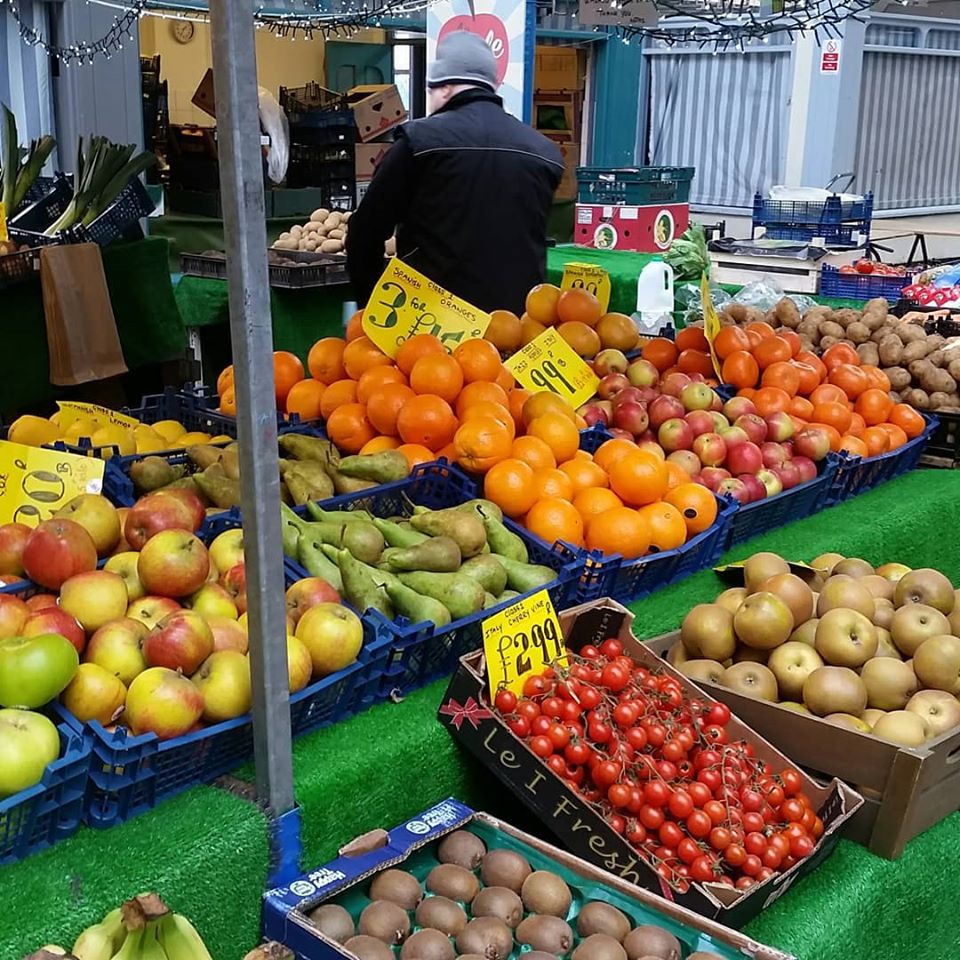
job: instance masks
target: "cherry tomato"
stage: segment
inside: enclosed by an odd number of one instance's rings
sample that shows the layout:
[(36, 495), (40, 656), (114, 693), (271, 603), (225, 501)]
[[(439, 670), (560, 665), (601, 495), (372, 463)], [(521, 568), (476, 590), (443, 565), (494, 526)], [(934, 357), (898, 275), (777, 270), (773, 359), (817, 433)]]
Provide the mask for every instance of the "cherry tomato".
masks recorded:
[(673, 821), (665, 821), (659, 829), (658, 834), (661, 843), (668, 847), (676, 849), (681, 841), (685, 839), (684, 833), (678, 825)]
[(688, 752), (692, 749), (695, 744), (695, 737), (692, 731), (689, 727), (685, 727), (677, 732), (675, 739), (682, 745), (684, 750)]
[(709, 842), (712, 848), (718, 851), (723, 851), (732, 843), (732, 835), (730, 830), (722, 827), (714, 827), (709, 834)]
[(619, 779), (622, 773), (622, 765), (616, 761), (608, 760), (604, 760), (597, 764), (593, 771), (593, 779), (596, 785), (601, 789), (607, 789)]
[(663, 809), (660, 807), (655, 807), (645, 804), (640, 810), (638, 816), (642, 825), (649, 830), (658, 830), (663, 824), (665, 820)]
[(609, 788), (607, 792), (607, 798), (613, 807), (620, 809), (626, 808), (630, 800), (631, 792), (629, 787), (621, 783), (614, 783)]
[(806, 808), (803, 816), (800, 822), (802, 826), (806, 829), (808, 833), (812, 831), (816, 818), (815, 812), (810, 808)]
[(507, 721), (508, 728), (519, 738), (524, 739), (530, 734), (530, 723), (525, 717), (519, 716)]
[(808, 856), (812, 853), (815, 845), (813, 840), (807, 836), (799, 837), (796, 836), (791, 839), (790, 846), (790, 855), (798, 860)]
[(803, 783), (802, 778), (799, 772), (792, 768), (787, 768), (781, 772), (780, 779), (783, 786), (784, 793), (788, 796), (793, 796), (801, 792), (803, 788)]
[(516, 694), (509, 690), (504, 689), (499, 691), (495, 698), (495, 705), (497, 710), (504, 714), (512, 714), (516, 708), (518, 701)]
[(710, 748), (699, 751), (694, 762), (695, 767), (699, 770), (716, 767), (721, 763), (721, 754), (717, 751)]
[(725, 704), (717, 702), (711, 704), (704, 717), (706, 724), (724, 726), (729, 722), (731, 715), (729, 707)]
[(710, 800), (704, 804), (702, 809), (710, 819), (712, 824), (718, 825), (724, 822), (727, 818), (727, 813), (726, 808), (722, 802), (715, 800)]
[(570, 700), (564, 700), (561, 720), (569, 722), (579, 720), (582, 710), (579, 704)]
[(671, 795), (668, 802), (668, 808), (671, 815), (679, 819), (686, 820), (694, 810), (694, 804), (689, 793), (684, 790), (676, 790)]
[(579, 655), (582, 659), (589, 660), (596, 660), (600, 655), (599, 648), (593, 645), (586, 645), (580, 649)]
[(666, 737), (666, 728), (661, 724), (655, 721), (651, 721), (648, 725), (641, 721), (646, 730), (648, 743), (652, 747), (657, 748), (661, 747), (665, 741)]
[(745, 861), (747, 855), (745, 849), (739, 844), (730, 844), (723, 852), (723, 858), (730, 866), (737, 867), (742, 866)]
[(546, 764), (554, 773), (561, 777), (565, 776), (567, 765), (562, 755), (554, 754), (546, 758)]
[(529, 721), (531, 721), (541, 714), (539, 705), (529, 700), (521, 700), (516, 707), (516, 713), (520, 716), (525, 718)]
[(565, 749), (570, 742), (570, 732), (561, 724), (557, 723), (553, 723), (548, 730), (547, 735), (553, 744), (555, 750), (559, 751)]
[(523, 688), (523, 695), (530, 698), (542, 696), (548, 693), (551, 687), (550, 682), (543, 677), (534, 675), (528, 678), (525, 682)]
[(600, 646), (600, 652), (605, 656), (611, 659), (621, 656), (624, 650), (622, 642), (616, 638), (611, 638), (604, 641)]
[(783, 803), (785, 796), (783, 789), (779, 785), (774, 782), (769, 782), (763, 786), (762, 790), (768, 804), (777, 809)]
[(564, 772), (561, 775), (567, 780), (575, 784), (582, 784), (585, 778), (585, 771), (582, 766), (571, 764), (566, 764)]
[(697, 774), (697, 779), (708, 787), (713, 795), (718, 790), (721, 785), (721, 776), (719, 770), (713, 769), (703, 769)]
[(667, 805), (670, 798), (670, 788), (664, 783), (658, 780), (654, 780), (647, 783), (644, 788), (644, 797), (645, 803), (651, 806), (661, 808)]
[(690, 866), (690, 875), (693, 880), (699, 882), (707, 882), (712, 880), (715, 875), (715, 866), (712, 860), (704, 854), (695, 859)]
[(751, 876), (742, 876), (735, 882), (735, 887), (740, 890), (746, 890), (752, 887), (756, 882)]
[(759, 792), (749, 789), (743, 789), (740, 794), (741, 805), (744, 811), (751, 812), (760, 812), (764, 804), (764, 798)]
[(591, 710), (596, 708), (602, 700), (601, 694), (595, 689), (591, 687), (583, 687), (579, 692), (580, 705), (583, 710)]
[(553, 745), (549, 738), (541, 735), (542, 736), (534, 736), (529, 742), (529, 746), (532, 752), (539, 757), (544, 758), (549, 757), (554, 751)]
[(625, 834), (626, 826), (626, 819), (619, 815), (615, 814), (608, 818), (608, 823), (614, 831), (621, 835)]
[(617, 692), (623, 690), (630, 682), (630, 671), (617, 663), (609, 663), (601, 670), (601, 684), (611, 691)]
[(747, 855), (741, 867), (742, 872), (749, 877), (756, 877), (759, 873), (763, 866), (762, 861), (756, 855), (747, 854)]
[(765, 822), (761, 814), (754, 812), (743, 813), (742, 823), (746, 833), (757, 832), (763, 833)]
[(728, 743), (728, 736), (726, 730), (722, 726), (715, 724), (704, 726), (703, 733), (704, 737), (710, 742), (717, 745), (724, 745)]
[(818, 815), (815, 819), (813, 826), (810, 831), (811, 835), (815, 840), (820, 838), (823, 834), (824, 830), (824, 826), (821, 819)]
[(656, 763), (657, 772), (662, 779), (666, 781), (674, 781), (677, 777), (677, 768), (675, 764), (665, 760), (661, 760)]
[(613, 720), (619, 727), (624, 728), (632, 727), (639, 715), (632, 703), (620, 703), (613, 709)]
[(590, 740), (596, 743), (601, 744), (609, 742), (613, 734), (612, 728), (609, 724), (599, 721), (590, 722), (587, 728), (587, 734)]
[(795, 822), (799, 823), (803, 820), (805, 809), (804, 805), (797, 799), (788, 799), (782, 804), (779, 810), (780, 818), (789, 822)]
[(710, 833), (713, 828), (713, 823), (709, 816), (703, 810), (696, 810), (686, 819), (686, 825), (689, 832), (693, 837), (700, 839), (706, 838)]
[(682, 744), (678, 739), (674, 738), (665, 742), (662, 748), (662, 755), (664, 759), (675, 764), (686, 756), (686, 751)]
[(768, 838), (768, 844), (771, 849), (777, 851), (781, 859), (787, 855), (790, 851), (790, 840), (782, 834), (775, 834)]
[(635, 820), (629, 820), (624, 836), (626, 840), (633, 845), (638, 846), (644, 843), (647, 838), (647, 831), (642, 825)]
[(645, 748), (647, 744), (647, 734), (643, 727), (632, 727), (625, 733), (626, 741), (636, 750), (641, 750)]
[(709, 787), (705, 784), (698, 781), (695, 781), (687, 785), (686, 789), (689, 794), (691, 799), (696, 806), (703, 806), (712, 799), (712, 793)]
[(756, 832), (751, 832), (746, 835), (744, 842), (744, 846), (748, 854), (752, 854), (761, 858), (768, 846), (766, 838), (762, 833)]
[(686, 864), (691, 864), (702, 852), (700, 846), (691, 837), (684, 837), (677, 845), (677, 849), (678, 857)]
[(585, 743), (581, 741), (568, 744), (564, 750), (565, 759), (570, 763), (576, 765), (583, 765), (589, 760), (591, 752), (590, 747)]
[(777, 849), (771, 846), (768, 846), (761, 855), (761, 859), (764, 867), (774, 870), (779, 867), (782, 860), (782, 855)]

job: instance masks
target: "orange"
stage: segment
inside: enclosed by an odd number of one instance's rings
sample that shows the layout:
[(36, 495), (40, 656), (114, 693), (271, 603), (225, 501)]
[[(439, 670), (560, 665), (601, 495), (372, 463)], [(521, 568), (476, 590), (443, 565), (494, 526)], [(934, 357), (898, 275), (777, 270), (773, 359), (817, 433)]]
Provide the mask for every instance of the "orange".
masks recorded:
[(752, 349), (753, 354), (762, 370), (777, 362), (785, 362), (790, 360), (792, 356), (790, 344), (781, 338), (774, 335), (764, 339)]
[(797, 393), (806, 397), (820, 384), (821, 380), (820, 371), (814, 365), (795, 359), (791, 362), (791, 366), (797, 371), (798, 377), (798, 386)]
[(609, 486), (609, 479), (605, 471), (595, 462), (591, 459), (576, 458), (561, 463), (559, 469), (569, 477), (572, 483), (574, 497), (583, 490), (594, 487), (601, 488)]
[(532, 320), (545, 326), (551, 326), (558, 322), (557, 308), (561, 295), (560, 289), (553, 284), (543, 283), (532, 288), (526, 297), (525, 308), (526, 315)]
[(689, 326), (677, 332), (674, 342), (678, 350), (682, 352), (689, 349), (697, 350), (703, 352), (709, 352), (709, 345), (703, 328), (699, 326)]
[(287, 395), (286, 402), (286, 411), (287, 415), (298, 414), (301, 420), (313, 420), (321, 417), (321, 402), (326, 388), (324, 384), (314, 379), (304, 379), (293, 386)]
[(812, 412), (812, 420), (831, 425), (842, 434), (846, 433), (851, 424), (852, 414), (845, 404), (829, 401), (816, 404)]
[(824, 402), (834, 401), (846, 404), (847, 400), (846, 394), (839, 387), (826, 383), (822, 383), (810, 394), (809, 398), (814, 405)]
[(800, 373), (791, 362), (775, 361), (764, 369), (761, 381), (763, 387), (777, 387), (783, 390), (792, 397), (798, 393), (800, 385)]
[(524, 423), (529, 424), (533, 420), (547, 413), (558, 413), (573, 421), (575, 416), (575, 411), (561, 398), (549, 390), (545, 390), (532, 394), (524, 404), (522, 412)]
[(598, 550), (605, 554), (618, 554), (627, 559), (634, 559), (644, 555), (649, 548), (649, 536), (646, 525), (636, 510), (621, 506), (616, 506), (592, 517), (587, 530), (586, 545), (590, 550)]
[(503, 389), (508, 392), (516, 387), (517, 383), (514, 377), (506, 367), (502, 366), (494, 382)]
[(655, 338), (645, 343), (641, 351), (642, 358), (650, 362), (662, 373), (675, 364), (679, 355), (677, 348), (673, 342), (664, 338)]
[(817, 428), (824, 431), (828, 437), (831, 450), (836, 451), (839, 449), (842, 439), (841, 433), (831, 424), (821, 423), (814, 421), (809, 424), (810, 427)]
[(613, 491), (606, 487), (591, 487), (577, 493), (572, 503), (583, 519), (585, 530), (589, 532), (592, 520), (598, 515), (616, 507), (622, 506), (622, 502)]
[(502, 405), (488, 401), (478, 401), (468, 406), (460, 418), (462, 422), (481, 416), (490, 417), (502, 423), (508, 431), (512, 440), (516, 434), (516, 426), (507, 408)]
[(757, 335), (760, 339), (766, 339), (775, 337), (776, 333), (772, 326), (764, 321), (756, 321), (746, 325), (745, 330), (748, 334), (753, 333)]
[(678, 463), (673, 461), (667, 460), (665, 466), (667, 470), (668, 478), (667, 486), (668, 492), (673, 490), (677, 487), (688, 482), (691, 475)]
[(359, 451), (360, 455), (365, 455), (378, 453), (385, 450), (396, 449), (400, 446), (399, 441), (395, 437), (385, 436), (378, 436), (367, 442)]
[(534, 469), (553, 468), (557, 466), (556, 459), (550, 447), (542, 440), (533, 436), (521, 436), (514, 439), (511, 451), (511, 457), (524, 461)]
[(546, 498), (557, 498), (572, 501), (574, 494), (573, 483), (569, 476), (561, 470), (556, 468), (541, 468), (534, 470), (534, 484), (538, 500)]
[(905, 444), (908, 440), (908, 436), (903, 428), (893, 423), (889, 422), (877, 425), (887, 433), (889, 440), (889, 450), (894, 450)]
[(337, 337), (328, 337), (316, 341), (311, 348), (308, 355), (307, 368), (314, 379), (328, 385), (345, 377), (346, 373), (343, 363), (343, 356), (347, 341)]
[(413, 367), (417, 360), (424, 356), (445, 354), (446, 352), (440, 340), (431, 334), (418, 334), (401, 344), (395, 358), (396, 365), (403, 373), (409, 377)]
[(457, 460), (457, 451), (453, 442), (450, 442), (435, 454), (436, 459), (444, 459), (451, 464)]
[(527, 427), (527, 434), (543, 440), (551, 449), (559, 464), (573, 457), (579, 447), (579, 432), (575, 424), (563, 414), (554, 412), (549, 412), (532, 420)]
[(233, 364), (225, 368), (220, 374), (217, 379), (216, 386), (216, 390), (218, 395), (222, 396), (225, 391), (234, 385), (234, 371)]
[(521, 319), (521, 344), (526, 345), (535, 339), (547, 329), (545, 325), (531, 318), (525, 313)]
[(829, 375), (829, 382), (843, 390), (847, 398), (854, 400), (870, 386), (867, 374), (857, 365), (846, 363), (834, 366)]
[(802, 349), (802, 341), (799, 335), (793, 330), (785, 330), (778, 332), (777, 336), (786, 341), (790, 345), (791, 351), (791, 356), (795, 358)]
[(287, 351), (276, 351), (273, 355), (273, 360), (275, 392), (278, 409), (283, 410), (287, 395), (295, 384), (304, 379), (304, 369), (302, 363), (296, 355)]
[(722, 327), (714, 339), (714, 349), (719, 359), (724, 360), (734, 352), (750, 350), (750, 341), (745, 332), (737, 326)]
[(220, 412), (233, 416), (237, 415), (237, 406), (235, 394), (235, 387), (231, 384), (220, 393), (220, 404), (219, 408)]
[(393, 361), (365, 336), (362, 336), (349, 342), (344, 349), (343, 363), (347, 376), (357, 381), (364, 372), (372, 367), (380, 365), (393, 365)]
[(624, 438), (614, 438), (603, 443), (593, 455), (594, 462), (598, 465), (609, 475), (613, 464), (624, 457), (632, 453), (638, 452), (637, 445), (631, 440)]
[(610, 312), (601, 317), (596, 326), (596, 332), (599, 337), (603, 347), (626, 351), (635, 349), (639, 342), (639, 334), (636, 324), (630, 316), (616, 312)]
[(453, 352), (453, 357), (460, 367), (462, 372), (463, 382), (468, 383), (478, 381), (494, 381), (502, 368), (499, 351), (491, 342), (485, 339), (472, 339), (461, 343)]
[(389, 384), (398, 384), (407, 385), (407, 379), (401, 371), (393, 366), (376, 366), (367, 370), (362, 374), (357, 382), (357, 398), (359, 402), (367, 403), (384, 387)]
[(602, 313), (598, 299), (595, 295), (582, 288), (575, 288), (563, 291), (558, 300), (556, 310), (558, 319), (561, 324), (576, 322), (592, 327), (596, 326), (601, 318)]
[(511, 455), (513, 432), (500, 420), (486, 416), (478, 416), (465, 420), (457, 429), (453, 439), (453, 444), (457, 461), (466, 469), (475, 472), (484, 472)]
[(434, 451), (438, 451), (452, 441), (457, 430), (458, 422), (449, 404), (438, 395), (425, 394), (411, 398), (402, 408), (397, 418), (397, 428), (400, 438), (406, 443), (420, 444)]
[(414, 398), (415, 394), (406, 384), (398, 383), (387, 383), (367, 401), (367, 417), (377, 431), (386, 436), (393, 437), (397, 436), (397, 422), (400, 412), (407, 403)]
[(349, 342), (364, 335), (362, 326), (363, 316), (363, 311), (359, 310), (352, 315), (347, 325), (345, 333), (345, 340)]
[(320, 408), (322, 417), (327, 419), (339, 406), (357, 402), (357, 384), (354, 380), (344, 379), (335, 382), (327, 387), (321, 399)]
[(523, 407), (526, 401), (532, 394), (527, 390), (520, 388), (514, 388), (508, 392), (508, 404), (511, 415), (518, 427), (522, 425), (523, 421), (522, 415)]
[(814, 406), (809, 400), (804, 397), (797, 396), (792, 399), (788, 411), (789, 415), (808, 421), (813, 417)]
[(723, 381), (737, 388), (752, 387), (756, 385), (760, 373), (759, 366), (751, 353), (745, 350), (737, 350), (728, 354), (723, 361), (721, 372)]
[(425, 355), (414, 363), (410, 373), (410, 386), (417, 395), (434, 394), (451, 404), (457, 399), (464, 384), (463, 374), (460, 366), (454, 358), (446, 354)]
[(758, 413), (764, 417), (787, 410), (790, 404), (791, 397), (785, 390), (771, 386), (765, 386), (757, 390), (752, 399)]
[(860, 457), (867, 457), (869, 453), (867, 444), (861, 439), (849, 434), (841, 437), (840, 450), (844, 451), (852, 455)]
[(583, 546), (583, 521), (579, 513), (571, 503), (557, 498), (546, 498), (534, 504), (524, 518), (523, 523), (530, 532), (552, 545), (557, 541), (563, 541), (577, 547)]
[(889, 422), (901, 429), (908, 438), (914, 438), (921, 435), (926, 427), (926, 423), (922, 415), (905, 403), (898, 403), (893, 406), (889, 415)]
[(479, 381), (464, 386), (456, 400), (457, 415), (462, 418), (467, 410), (474, 402), (489, 402), (508, 407), (509, 402), (507, 392), (497, 384)]
[(671, 504), (680, 512), (690, 537), (704, 531), (712, 525), (716, 519), (718, 508), (716, 499), (710, 491), (698, 483), (687, 482), (669, 491), (664, 498), (665, 502)]
[(638, 512), (649, 536), (648, 553), (657, 553), (678, 548), (686, 542), (688, 535), (687, 526), (679, 509), (671, 504), (661, 501), (641, 508)]
[(506, 515), (512, 517), (523, 516), (538, 500), (534, 482), (534, 472), (529, 465), (517, 459), (509, 458), (500, 461), (489, 469), (484, 479), (483, 495), (501, 508)]
[(888, 433), (880, 426), (870, 426), (865, 429), (861, 438), (867, 447), (868, 456), (875, 456), (887, 452), (889, 447), (890, 439)]
[(557, 328), (557, 332), (579, 356), (587, 359), (592, 358), (601, 350), (602, 346), (600, 338), (596, 331), (588, 324), (578, 321), (569, 321), (562, 324)]
[(861, 362), (859, 356), (854, 348), (848, 344), (838, 343), (830, 346), (823, 354), (821, 359), (828, 374), (833, 372), (835, 368), (843, 364), (848, 364), (859, 366)]
[(608, 470), (611, 488), (627, 505), (638, 506), (652, 503), (662, 498), (667, 491), (668, 475), (664, 462), (649, 452), (639, 450), (616, 461)]
[(433, 461), (437, 458), (435, 453), (424, 446), (419, 444), (408, 443), (402, 444), (396, 448), (406, 457), (410, 469), (419, 464)]
[(856, 398), (855, 410), (862, 417), (866, 425), (877, 425), (888, 420), (894, 406), (894, 402), (888, 392), (875, 388), (868, 388)]
[(689, 374), (699, 374), (706, 378), (714, 375), (712, 360), (708, 354), (698, 350), (688, 349), (681, 352), (678, 358), (677, 365), (681, 372)]
[(326, 421), (326, 430), (329, 437), (340, 449), (348, 453), (358, 453), (364, 445), (375, 437), (376, 433), (366, 416), (365, 406), (359, 403), (350, 403), (338, 407)]
[(520, 318), (510, 311), (504, 310), (493, 310), (490, 315), (491, 319), (483, 338), (489, 341), (503, 354), (512, 354), (522, 346), (522, 326)]

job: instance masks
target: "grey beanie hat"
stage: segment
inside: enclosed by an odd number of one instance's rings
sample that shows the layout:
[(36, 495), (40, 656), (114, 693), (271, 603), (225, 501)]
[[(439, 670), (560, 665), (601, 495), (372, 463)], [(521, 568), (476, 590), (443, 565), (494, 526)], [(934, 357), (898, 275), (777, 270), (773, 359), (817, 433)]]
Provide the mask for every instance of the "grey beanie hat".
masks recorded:
[(457, 83), (482, 85), (494, 91), (497, 85), (497, 67), (495, 58), (489, 47), (479, 36), (465, 30), (456, 30), (445, 37), (438, 46), (436, 60), (429, 65), (427, 72), (427, 86), (434, 87)]

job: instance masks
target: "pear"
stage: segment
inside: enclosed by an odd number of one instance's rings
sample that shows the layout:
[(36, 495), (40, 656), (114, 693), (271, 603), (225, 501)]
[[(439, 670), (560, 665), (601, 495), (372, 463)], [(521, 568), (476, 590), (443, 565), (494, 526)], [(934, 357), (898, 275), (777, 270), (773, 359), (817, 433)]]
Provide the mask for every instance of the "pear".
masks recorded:
[(556, 571), (546, 566), (523, 563), (498, 555), (498, 559), (505, 568), (509, 587), (523, 593), (545, 586), (555, 580), (557, 576)]
[(506, 569), (496, 556), (492, 554), (482, 554), (467, 560), (460, 568), (459, 572), (474, 579), (488, 592), (498, 597), (505, 589), (507, 581)]
[(496, 596), (485, 590), (484, 597), (484, 609), (488, 609), (496, 605), (500, 602)]
[(518, 598), (520, 596), (519, 592), (515, 590), (508, 589), (501, 592), (498, 597), (498, 602), (501, 602), (505, 600)]
[(423, 513), (415, 513), (410, 522), (415, 530), (433, 536), (446, 536), (456, 541), (464, 558), (469, 558), (480, 553), (487, 539), (483, 522), (476, 515), (453, 508), (444, 510), (430, 511)]
[(227, 478), (221, 470), (216, 470), (217, 464), (207, 468), (203, 473), (194, 474), (194, 478), (198, 487), (214, 506), (223, 509), (229, 509), (240, 505), (241, 498), (239, 481)]
[(371, 609), (377, 610), (389, 619), (393, 619), (394, 612), (382, 580), (377, 578), (377, 572), (358, 560), (346, 549), (341, 549), (335, 552), (342, 579), (344, 593), (349, 602), (361, 612)]
[(476, 581), (469, 577), (455, 573), (405, 572), (397, 575), (403, 583), (417, 592), (438, 600), (445, 605), (455, 620), (476, 613), (483, 609), (485, 591)]
[(334, 445), (328, 440), (296, 434), (284, 434), (278, 438), (279, 447), (285, 453), (297, 460), (315, 460), (325, 465), (331, 463), (335, 466), (340, 458), (339, 453)]
[(220, 457), (220, 461), (228, 478), (234, 480), (240, 480), (239, 448), (230, 448), (222, 451)]
[(438, 600), (421, 594), (402, 583), (391, 578), (385, 582), (384, 588), (396, 611), (415, 624), (427, 621), (441, 627), (451, 622), (451, 612)]
[(167, 485), (166, 489), (176, 489), (180, 488), (192, 490), (200, 499), (204, 506), (211, 506), (210, 501), (196, 483), (194, 474), (174, 481)]
[(448, 537), (439, 536), (427, 539), (424, 543), (405, 549), (391, 550), (385, 558), (388, 568), (392, 570), (445, 572), (456, 572), (461, 566), (461, 552), (457, 542)]
[(299, 545), (301, 534), (299, 526), (291, 523), (281, 516), (282, 547), (284, 555), (291, 559), (297, 560), (299, 556)]
[(322, 509), (317, 503), (312, 502), (307, 504), (307, 511), (314, 520), (327, 522), (340, 523), (345, 523), (356, 519), (360, 519), (369, 521), (374, 520), (368, 512), (364, 510), (344, 511), (330, 511)]
[(215, 464), (220, 462), (222, 452), (219, 448), (207, 445), (194, 445), (186, 448), (186, 453), (188, 457), (198, 469), (202, 471)]
[(334, 487), (333, 482), (323, 465), (316, 461), (280, 461), (280, 468), (281, 475), (289, 485), (291, 478), (296, 477), (306, 481), (311, 494), (307, 501), (321, 499), (328, 499), (334, 495)]
[(338, 470), (346, 476), (358, 479), (373, 481), (379, 485), (402, 480), (409, 476), (410, 470), (406, 457), (396, 450), (386, 450), (376, 454), (350, 456), (340, 460)]
[(175, 466), (162, 458), (154, 456), (149, 456), (132, 463), (130, 470), (130, 475), (136, 489), (139, 493), (148, 493), (167, 486), (183, 477), (185, 473), (185, 466)]
[(324, 580), (340, 592), (344, 590), (343, 580), (339, 566), (325, 554), (323, 545), (315, 541), (308, 536), (299, 536), (297, 558), (301, 566), (312, 576), (318, 577)]
[(338, 496), (346, 494), (361, 492), (376, 486), (375, 482), (348, 477), (341, 473), (332, 464), (328, 463), (326, 469), (333, 482), (334, 490)]
[(312, 488), (306, 479), (299, 475), (288, 472), (284, 478), (284, 480), (293, 503), (298, 506), (304, 505), (309, 502), (315, 495)]
[(503, 518), (503, 513), (500, 507), (496, 504), (489, 500), (483, 499), (473, 499), (458, 506), (457, 509), (464, 510), (476, 513), (481, 519), (487, 516), (491, 516), (501, 522)]
[(529, 555), (526, 545), (522, 538), (510, 530), (496, 517), (484, 514), (482, 522), (484, 526), (491, 551), (496, 554), (526, 564)]
[(395, 548), (408, 548), (425, 542), (430, 539), (426, 534), (419, 533), (407, 524), (402, 524), (389, 520), (373, 517), (372, 522), (385, 538), (386, 543)]
[(340, 543), (345, 548), (357, 559), (368, 564), (375, 564), (380, 558), (385, 546), (384, 537), (372, 523), (360, 520), (355, 520), (344, 525)]

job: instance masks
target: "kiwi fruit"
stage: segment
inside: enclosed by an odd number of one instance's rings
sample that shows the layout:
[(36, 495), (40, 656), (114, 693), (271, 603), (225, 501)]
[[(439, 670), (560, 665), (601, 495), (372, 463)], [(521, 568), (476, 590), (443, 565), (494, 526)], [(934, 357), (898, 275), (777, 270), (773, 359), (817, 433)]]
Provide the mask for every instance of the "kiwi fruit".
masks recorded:
[(526, 909), (531, 913), (565, 918), (572, 903), (572, 894), (566, 882), (557, 875), (548, 871), (534, 871), (524, 880), (521, 890), (521, 898)]
[(657, 958), (657, 960), (680, 960), (681, 954), (681, 946), (678, 940), (670, 933), (662, 928), (652, 925), (642, 925), (637, 927), (625, 938), (623, 945), (629, 960), (647, 960), (647, 958)]
[(316, 908), (306, 915), (314, 926), (328, 938), (338, 943), (342, 944), (354, 937), (355, 929), (353, 920), (349, 913), (341, 906), (334, 904), (325, 904)]
[(425, 881), (427, 889), (433, 893), (451, 900), (468, 903), (472, 901), (479, 891), (479, 883), (475, 875), (470, 871), (460, 866), (453, 864), (441, 864), (430, 871)]
[(440, 863), (457, 865), (469, 870), (475, 870), (480, 864), (486, 852), (486, 846), (480, 838), (468, 831), (460, 830), (445, 837), (438, 846), (437, 857)]
[(363, 935), (373, 937), (387, 944), (399, 944), (410, 934), (410, 922), (407, 912), (397, 904), (389, 901), (375, 901), (364, 909), (360, 916), (359, 923), (359, 932)]
[(445, 934), (435, 929), (422, 929), (406, 940), (400, 952), (400, 960), (454, 960), (455, 952), (452, 943)]
[(601, 933), (591, 935), (583, 940), (572, 954), (572, 960), (627, 960), (627, 954), (620, 941), (611, 936)]
[(381, 940), (365, 935), (359, 935), (348, 940), (343, 945), (346, 950), (361, 960), (394, 960), (393, 951)]
[(462, 954), (479, 954), (487, 960), (507, 960), (513, 950), (513, 936), (511, 930), (500, 920), (490, 917), (472, 919), (455, 939), (458, 952)]
[(519, 894), (526, 879), (532, 872), (530, 865), (524, 857), (512, 851), (501, 849), (490, 851), (484, 856), (481, 865), (481, 877), (485, 886), (492, 886), (505, 887)]
[(577, 918), (577, 929), (580, 936), (586, 938), (596, 934), (605, 934), (622, 943), (631, 930), (631, 922), (620, 910), (606, 903), (598, 901), (593, 901), (584, 905)]
[(523, 904), (519, 896), (510, 889), (503, 887), (486, 887), (480, 891), (471, 904), (471, 912), (474, 917), (494, 917), (500, 920), (512, 929), (518, 925), (523, 917), (524, 909)]
[(423, 894), (420, 883), (411, 873), (396, 869), (388, 869), (377, 875), (370, 887), (369, 896), (372, 901), (384, 900), (397, 904), (405, 910), (414, 910), (422, 898)]
[(427, 928), (439, 931), (448, 936), (455, 936), (466, 926), (467, 918), (463, 909), (454, 901), (442, 896), (434, 896), (423, 899), (417, 908), (415, 916), (416, 924), (422, 928)]
[(516, 938), (518, 943), (529, 945), (533, 950), (540, 951), (559, 957), (566, 956), (575, 941), (573, 931), (565, 921), (555, 916), (529, 916), (521, 922), (516, 931)]

